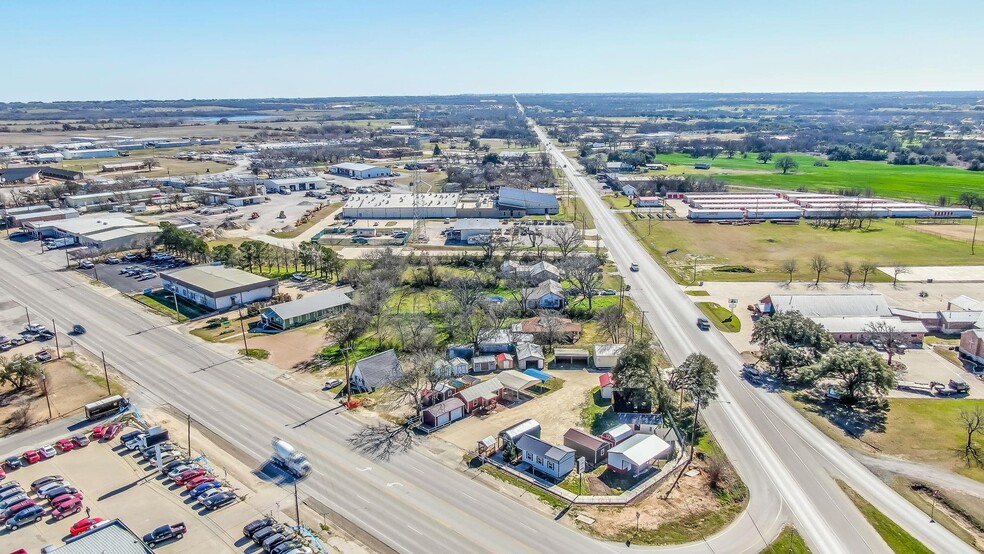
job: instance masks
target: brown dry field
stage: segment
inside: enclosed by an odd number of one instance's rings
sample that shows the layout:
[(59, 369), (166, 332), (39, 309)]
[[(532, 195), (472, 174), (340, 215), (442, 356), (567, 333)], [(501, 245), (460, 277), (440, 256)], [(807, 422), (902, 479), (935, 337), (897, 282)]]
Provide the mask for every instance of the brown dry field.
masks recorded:
[[(907, 227), (910, 229), (951, 239), (971, 242), (974, 235), (974, 225), (970, 224), (949, 225), (930, 224), (926, 225), (912, 225)], [(984, 240), (984, 228), (981, 228), (978, 238)]]
[[(0, 145), (21, 146), (67, 142), (74, 136), (82, 136), (102, 138), (111, 135), (131, 136), (135, 138), (157, 137), (168, 138), (196, 137), (203, 138), (218, 138), (231, 141), (253, 137), (258, 129), (241, 129), (237, 123), (223, 124), (207, 123), (172, 127), (111, 129), (76, 131), (46, 131), (38, 133), (24, 133), (20, 132), (0, 133)], [(259, 122), (252, 122), (247, 125), (261, 127), (289, 127), (294, 128), (313, 123), (309, 122), (292, 121), (279, 123)], [(0, 122), (0, 126), (8, 126), (17, 131), (27, 126), (36, 127), (50, 127), (55, 124), (33, 122), (29, 124), (22, 122)]]
[[(84, 405), (106, 396), (105, 382), (102, 378), (102, 370), (92, 361), (77, 356), (78, 368), (67, 359), (55, 360), (44, 365), (53, 418), (79, 413)], [(40, 383), (16, 394), (8, 385), (0, 389), (0, 437), (12, 431), (10, 418), (15, 411), (25, 403), (29, 403), (28, 426), (47, 420), (48, 416), (47, 407)], [(113, 382), (113, 393), (119, 392), (119, 385)]]

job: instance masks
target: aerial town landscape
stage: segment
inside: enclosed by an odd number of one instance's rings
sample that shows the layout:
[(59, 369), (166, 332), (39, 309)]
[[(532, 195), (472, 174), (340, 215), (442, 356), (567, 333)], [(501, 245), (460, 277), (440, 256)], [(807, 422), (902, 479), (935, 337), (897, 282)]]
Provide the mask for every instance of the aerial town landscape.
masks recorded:
[[(823, 76), (765, 76), (714, 66), (734, 79), (734, 86), (687, 75), (703, 60), (669, 60), (649, 82), (622, 59), (689, 39), (675, 34), (573, 47), (557, 29), (531, 60), (501, 47), (541, 28), (460, 5), (427, 19), (407, 6), (283, 4), (284, 14), (268, 15), (259, 3), (216, 2), (197, 13), (187, 32), (224, 26), (270, 34), (268, 45), (249, 45), (222, 71), (200, 55), (160, 62), (169, 75), (152, 73), (142, 53), (125, 51), (141, 34), (132, 28), (98, 39), (100, 66), (67, 67), (63, 87), (18, 58), (13, 69), (32, 78), (0, 93), (0, 552), (17, 554), (578, 552), (859, 553), (984, 553), (984, 225), (984, 73), (966, 75), (948, 62), (918, 78), (891, 64), (816, 68)], [(321, 44), (293, 34), (314, 14), (339, 21), (339, 37), (353, 38), (362, 18), (379, 18), (373, 60), (334, 49), (336, 79), (300, 78)], [(465, 65), (465, 53), (431, 58), (394, 37), (414, 25), (424, 33), (489, 17), (472, 34), (448, 30), (450, 43), (504, 32), (501, 45), (476, 45), (502, 83)], [(613, 28), (576, 7), (547, 1), (509, 7), (559, 19), (583, 36)], [(192, 15), (143, 5), (108, 17), (106, 25), (141, 19), (156, 34)], [(548, 56), (576, 54), (586, 66), (611, 61), (610, 75), (560, 80), (573, 62), (532, 70)], [(960, 17), (940, 14), (933, 32), (970, 50), (984, 46), (977, 33), (953, 30)], [(623, 8), (688, 22), (688, 10), (626, 1)], [(763, 41), (788, 41), (770, 13), (754, 24)], [(895, 13), (891, 22), (915, 30), (920, 18)], [(810, 32), (810, 40), (834, 48), (843, 39)], [(272, 73), (237, 77), (246, 61)], [(216, 44), (191, 37), (175, 53)], [(14, 21), (40, 11), (28, 5), (10, 9)], [(745, 36), (716, 21), (713, 28), (741, 43)], [(378, 77), (341, 82), (367, 65)], [(460, 67), (461, 85), (433, 78)], [(62, 36), (44, 48), (72, 49)]]

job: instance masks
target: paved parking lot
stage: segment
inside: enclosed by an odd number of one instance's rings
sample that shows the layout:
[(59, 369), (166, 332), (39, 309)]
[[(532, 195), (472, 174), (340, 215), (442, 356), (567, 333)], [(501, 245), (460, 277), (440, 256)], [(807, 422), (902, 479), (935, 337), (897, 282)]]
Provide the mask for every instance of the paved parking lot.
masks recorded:
[(111, 287), (125, 294), (131, 294), (140, 292), (147, 288), (158, 289), (162, 287), (160, 276), (142, 280), (130, 275), (125, 275), (120, 272), (125, 268), (133, 266), (157, 274), (162, 268), (163, 264), (147, 260), (135, 262), (122, 262), (118, 264), (107, 264), (101, 263), (95, 264), (95, 268), (87, 270), (81, 269), (78, 270), (92, 278), (96, 278)]
[[(26, 467), (10, 471), (4, 482), (16, 481), (26, 488), (36, 479), (48, 475), (62, 475), (83, 493), (85, 506), (89, 508), (91, 516), (109, 520), (118, 518), (140, 536), (163, 524), (183, 522), (189, 527), (184, 540), (167, 543), (158, 547), (161, 551), (178, 553), (225, 552), (241, 552), (236, 543), (241, 540), (240, 528), (258, 516), (258, 511), (246, 503), (239, 502), (212, 512), (207, 511), (188, 496), (183, 488), (166, 481), (146, 463), (121, 450), (117, 439), (107, 443), (94, 442), (87, 446)], [(73, 524), (86, 516), (85, 510), (60, 520), (54, 520), (46, 514), (42, 521), (13, 531), (0, 530), (0, 552), (9, 552), (22, 548), (34, 553), (47, 544), (62, 544)], [(4, 457), (13, 453), (4, 452)]]

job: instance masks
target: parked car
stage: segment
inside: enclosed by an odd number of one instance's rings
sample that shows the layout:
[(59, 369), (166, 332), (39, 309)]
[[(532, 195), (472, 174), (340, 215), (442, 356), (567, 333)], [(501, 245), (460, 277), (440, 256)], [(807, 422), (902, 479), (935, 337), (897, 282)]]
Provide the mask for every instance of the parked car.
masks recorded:
[(76, 536), (97, 527), (101, 524), (105, 523), (105, 520), (98, 518), (87, 518), (77, 521), (70, 529), (71, 536)]
[(100, 425), (102, 426), (97, 426), (93, 428), (93, 430), (91, 434), (92, 438), (98, 439), (102, 437), (108, 428), (108, 426), (104, 426)]
[(325, 390), (332, 389), (342, 385), (344, 383), (342, 379), (334, 378), (325, 382), (324, 387)]
[(35, 505), (20, 511), (15, 515), (6, 521), (6, 525), (9, 529), (14, 530), (31, 523), (40, 522), (43, 517), (44, 509), (40, 506)]
[(19, 503), (29, 499), (28, 495), (24, 491), (20, 489), (12, 489), (17, 491), (17, 494), (16, 494), (0, 501), (0, 511), (4, 510)]
[(63, 452), (67, 452), (72, 450), (76, 447), (76, 443), (70, 439), (61, 439), (55, 442), (55, 446)]
[(124, 427), (124, 423), (114, 423), (107, 428), (104, 432), (102, 438), (105, 442), (113, 439)]
[(27, 461), (27, 463), (32, 464), (37, 463), (43, 460), (42, 454), (37, 450), (29, 450), (24, 452), (23, 459)]
[(0, 481), (4, 480), (6, 477), (7, 476), (5, 471), (1, 468), (0, 469)]
[(134, 261), (138, 259), (138, 256), (132, 253), (127, 253), (122, 257), (124, 261)]
[(78, 435), (74, 435), (71, 439), (75, 444), (76, 446), (81, 448), (89, 445), (90, 441), (85, 435), (80, 434)]
[(201, 501), (205, 508), (209, 510), (214, 510), (230, 504), (237, 500), (237, 496), (232, 492), (221, 492), (211, 496)]
[(170, 540), (180, 540), (186, 532), (187, 529), (183, 521), (172, 525), (165, 525), (157, 528), (143, 537), (143, 542), (152, 548), (159, 543)]
[(191, 479), (184, 483), (186, 490), (190, 491), (194, 489), (198, 486), (205, 483), (212, 482), (216, 480), (215, 476), (207, 473)]
[(54, 457), (58, 454), (56, 450), (51, 444), (45, 444), (40, 447), (39, 450), (44, 459), (49, 459)]
[(83, 509), (83, 504), (81, 499), (77, 498), (72, 498), (60, 504), (51, 511), (51, 517), (57, 520), (79, 512)]
[(295, 273), (291, 276), (291, 280), (295, 281), (296, 282), (304, 282), (308, 280), (308, 278), (305, 274), (301, 273)]
[(64, 494), (74, 494), (78, 492), (78, 489), (66, 483), (64, 486), (57, 487), (53, 489), (49, 490), (43, 495), (46, 499), (50, 499)]
[(94, 265), (91, 261), (87, 260), (83, 260), (78, 266), (82, 269), (93, 269)]
[(47, 331), (47, 329), (44, 325), (40, 324), (29, 324), (25, 326), (25, 331), (29, 333), (36, 334)]
[(184, 472), (193, 469), (193, 466), (182, 463), (174, 467), (167, 471), (167, 476), (172, 480)]
[(250, 538), (252, 539), (255, 544), (262, 544), (262, 542), (267, 537), (273, 534), (282, 532), (284, 528), (278, 524), (274, 523), (270, 525), (254, 531)]
[(206, 474), (206, 470), (202, 468), (191, 468), (177, 475), (173, 479), (173, 481), (178, 484), (181, 485), (199, 476)]
[(39, 362), (44, 363), (52, 360), (52, 356), (50, 352), (46, 350), (41, 350), (35, 354), (35, 359)]
[(114, 256), (111, 256), (106, 259), (106, 263), (111, 265), (115, 265), (121, 263), (120, 259)]
[(48, 481), (36, 487), (32, 487), (35, 492), (40, 496), (44, 496), (47, 491), (64, 486), (70, 484), (62, 478), (59, 478), (52, 481)]
[(52, 507), (59, 507), (67, 503), (77, 501), (81, 502), (84, 498), (82, 492), (78, 492), (73, 494), (67, 494), (52, 498), (49, 502)]
[(18, 481), (9, 481), (8, 482), (0, 484), (0, 494), (2, 494), (6, 491), (10, 489), (22, 489)]
[(0, 521), (5, 521), (15, 515), (19, 512), (29, 507), (37, 505), (36, 501), (26, 498), (14, 503), (12, 503), (0, 513)]
[(132, 450), (138, 446), (138, 439), (147, 434), (145, 431), (137, 430), (138, 431), (133, 431), (122, 434), (119, 438), (119, 442), (125, 446), (127, 450)]
[(278, 545), (289, 541), (288, 537), (281, 533), (276, 533), (267, 537), (260, 545), (265, 552), (270, 552), (274, 547)]
[(24, 463), (23, 458), (19, 456), (11, 456), (3, 461), (3, 465), (4, 465), (10, 470), (19, 469), (17, 468), (23, 467)]
[(288, 541), (277, 545), (270, 550), (270, 554), (285, 554), (288, 552), (302, 548), (304, 545), (298, 542), (294, 541)]
[(264, 518), (255, 520), (247, 524), (243, 528), (243, 535), (252, 539), (252, 535), (261, 529), (272, 526), (275, 522), (270, 518)]
[(189, 496), (193, 498), (197, 498), (207, 491), (220, 488), (222, 484), (216, 480), (211, 480), (213, 481), (203, 482), (198, 485), (189, 491)]
[[(156, 454), (155, 450), (156, 446), (144, 449), (141, 454), (143, 458), (148, 460), (154, 458)], [(173, 443), (168, 442), (158, 445), (163, 453), (174, 451), (175, 447)]]

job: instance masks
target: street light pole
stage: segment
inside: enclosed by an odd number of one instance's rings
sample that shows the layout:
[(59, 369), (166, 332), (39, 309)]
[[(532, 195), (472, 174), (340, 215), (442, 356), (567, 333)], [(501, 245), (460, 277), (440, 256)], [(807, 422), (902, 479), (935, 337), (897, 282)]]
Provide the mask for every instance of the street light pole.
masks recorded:
[(240, 295), (240, 301), (237, 307), (240, 322), (243, 336), (244, 346), (245, 349), (244, 354), (248, 356), (249, 354), (249, 350), (247, 341), (245, 325), (243, 320), (242, 313), (241, 309), (243, 300), (242, 293)]
[(350, 350), (349, 346), (341, 348), (343, 354), (345, 363), (346, 377), (345, 389), (347, 395), (346, 406), (349, 406), (351, 403), (351, 382), (349, 362), (348, 354)]
[(975, 220), (973, 235), (972, 234), (971, 254), (974, 255), (975, 253), (975, 248), (977, 229), (980, 216), (974, 217), (974, 222)]
[(297, 527), (299, 532), (301, 526), (301, 517), (299, 509), (299, 501), (298, 494), (297, 481), (295, 478), (294, 483), (294, 492), (295, 506)]
[(59, 343), (58, 341), (56, 323), (54, 319), (52, 319), (52, 334), (53, 334), (56, 346), (56, 356), (59, 360), (61, 358), (60, 351)]
[(28, 327), (32, 326), (31, 325), (31, 321), (28, 307), (25, 306), (25, 312), (26, 314)]
[(41, 378), (43, 390), (46, 402), (49, 415), (49, 421), (53, 418), (48, 392), (46, 384), (46, 375), (43, 371), (41, 374)]
[(192, 455), (192, 447), (191, 434), (192, 418), (189, 412), (187, 415), (187, 431), (188, 449), (189, 457), (193, 456)]

